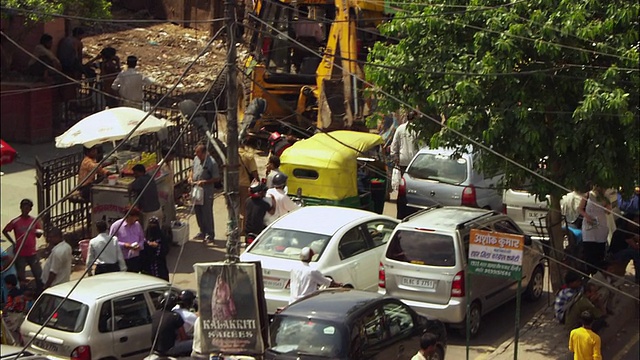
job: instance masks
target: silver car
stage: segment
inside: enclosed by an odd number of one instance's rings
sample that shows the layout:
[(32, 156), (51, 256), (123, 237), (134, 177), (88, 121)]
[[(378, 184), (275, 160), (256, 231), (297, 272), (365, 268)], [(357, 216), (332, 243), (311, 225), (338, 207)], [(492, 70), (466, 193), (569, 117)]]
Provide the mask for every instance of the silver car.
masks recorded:
[(525, 190), (512, 189), (508, 189), (504, 191), (503, 200), (503, 204), (504, 213), (508, 216), (527, 234), (537, 237), (540, 235), (536, 230), (536, 226), (540, 226), (546, 224), (543, 220), (548, 212), (548, 199), (542, 202), (538, 200), (537, 196), (531, 194)]
[(398, 210), (398, 218), (403, 218), (420, 209), (437, 205), (448, 206), (464, 206), (482, 208), (500, 211), (502, 207), (502, 191), (498, 190), (498, 186), (503, 177), (501, 174), (485, 175), (476, 170), (480, 154), (469, 149), (468, 153), (456, 155), (454, 149), (446, 148), (433, 149), (423, 148), (415, 156), (407, 168), (399, 187), (397, 204)]
[[(524, 234), (514, 222), (503, 214), (489, 210), (460, 207), (443, 207), (426, 210), (409, 217), (396, 227), (382, 257), (379, 272), (379, 292), (397, 297), (423, 315), (434, 317), (452, 326), (466, 330), (466, 297), (470, 298), (470, 323), (469, 330), (472, 336), (478, 333), (483, 315), (515, 297), (517, 292), (517, 281), (506, 278), (472, 275), (470, 288), (465, 285), (470, 232), (472, 228), (515, 234)], [(526, 235), (522, 271), (522, 284), (526, 297), (532, 300), (538, 300), (543, 293), (544, 267), (541, 244)]]

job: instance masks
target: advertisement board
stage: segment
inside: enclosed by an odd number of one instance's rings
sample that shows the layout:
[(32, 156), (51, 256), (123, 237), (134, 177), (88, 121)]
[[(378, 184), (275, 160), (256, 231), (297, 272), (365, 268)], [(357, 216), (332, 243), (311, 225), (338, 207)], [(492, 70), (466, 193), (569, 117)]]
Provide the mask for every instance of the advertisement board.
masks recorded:
[(226, 354), (245, 355), (262, 354), (268, 342), (268, 321), (264, 299), (262, 280), (262, 271), (259, 263), (231, 263), (220, 262), (214, 263), (194, 264), (197, 279), (200, 322), (202, 338), (202, 352), (212, 354)]
[(524, 236), (520, 235), (472, 229), (470, 233), (469, 248), (469, 272), (473, 274), (511, 278), (517, 280), (521, 279), (522, 273), (522, 263), (524, 244)]

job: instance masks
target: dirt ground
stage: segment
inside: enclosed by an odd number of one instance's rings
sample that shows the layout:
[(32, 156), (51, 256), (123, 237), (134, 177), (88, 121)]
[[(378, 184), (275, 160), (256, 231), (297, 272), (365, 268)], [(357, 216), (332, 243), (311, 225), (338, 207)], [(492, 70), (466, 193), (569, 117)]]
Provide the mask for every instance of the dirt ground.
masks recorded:
[[(168, 22), (164, 23), (122, 22), (99, 23), (92, 27), (85, 27), (88, 35), (83, 39), (84, 49), (84, 63), (97, 56), (104, 47), (110, 46), (116, 49), (122, 64), (126, 64), (126, 57), (130, 55), (138, 56), (138, 69), (146, 75), (152, 78), (158, 84), (169, 87), (176, 83), (184, 71), (196, 58), (210, 39), (208, 31), (185, 28)], [(226, 48), (221, 39), (217, 39), (203, 56), (199, 58), (178, 87), (183, 93), (202, 93), (208, 89), (225, 64)], [(142, 11), (137, 13), (113, 7), (112, 12), (113, 18), (121, 20), (134, 20), (152, 19)]]

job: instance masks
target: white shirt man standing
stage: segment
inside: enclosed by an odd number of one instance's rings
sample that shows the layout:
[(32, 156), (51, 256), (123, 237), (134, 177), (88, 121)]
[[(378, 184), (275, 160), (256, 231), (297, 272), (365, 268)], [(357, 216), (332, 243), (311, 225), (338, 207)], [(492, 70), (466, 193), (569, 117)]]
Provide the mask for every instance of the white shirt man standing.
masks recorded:
[(305, 247), (301, 250), (300, 257), (302, 264), (298, 267), (291, 270), (290, 279), (291, 277), (290, 290), (290, 304), (297, 300), (316, 291), (320, 285), (329, 286), (334, 284), (333, 280), (323, 275), (320, 271), (311, 268), (309, 263), (313, 257), (314, 253), (309, 247)]
[(97, 236), (90, 240), (86, 264), (87, 270), (89, 270), (89, 274), (91, 274), (91, 268), (95, 260), (95, 275), (105, 273), (123, 271), (127, 270), (126, 265), (122, 251), (115, 236), (111, 237), (107, 232), (108, 228), (107, 223), (102, 220), (96, 222), (96, 227), (99, 233)]
[(275, 211), (274, 214), (267, 214), (265, 217), (265, 223), (268, 225), (280, 217), (292, 211), (299, 209), (298, 205), (290, 199), (285, 190), (288, 177), (283, 173), (277, 173), (273, 178), (272, 182), (273, 188), (268, 189), (266, 199), (268, 199), (270, 194), (276, 201)]
[(136, 70), (137, 62), (137, 57), (133, 56), (127, 56), (127, 69), (118, 74), (112, 85), (112, 89), (118, 92), (123, 99), (123, 106), (132, 107), (142, 109), (143, 93), (143, 87), (153, 84), (152, 80)]
[(404, 173), (411, 160), (412, 160), (417, 151), (417, 146), (416, 133), (407, 128), (408, 124), (416, 117), (416, 111), (412, 111), (407, 114), (407, 121), (399, 126), (398, 127), (394, 135), (390, 148), (390, 155), (396, 166), (400, 168), (402, 175)]
[(72, 263), (72, 251), (71, 247), (63, 238), (62, 231), (58, 228), (52, 228), (47, 235), (47, 240), (53, 247), (49, 256), (44, 265), (42, 275), (42, 280), (45, 289), (68, 281), (70, 280), (71, 267)]

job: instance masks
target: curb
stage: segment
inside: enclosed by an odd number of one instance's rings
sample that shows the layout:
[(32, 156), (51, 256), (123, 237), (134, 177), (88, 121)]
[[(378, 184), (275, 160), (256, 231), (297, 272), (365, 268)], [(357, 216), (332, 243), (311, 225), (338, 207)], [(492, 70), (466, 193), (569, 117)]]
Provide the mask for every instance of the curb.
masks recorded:
[[(544, 306), (536, 312), (532, 318), (521, 328), (519, 336), (521, 338), (525, 335), (531, 330), (539, 323), (540, 323), (540, 319), (546, 311), (547, 312), (550, 308), (553, 308), (553, 304)], [(512, 336), (497, 347), (494, 351), (489, 354), (487, 358), (491, 359), (492, 358), (501, 355), (506, 352), (510, 350), (511, 345), (513, 345), (516, 336)]]

